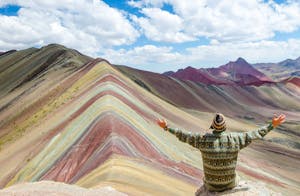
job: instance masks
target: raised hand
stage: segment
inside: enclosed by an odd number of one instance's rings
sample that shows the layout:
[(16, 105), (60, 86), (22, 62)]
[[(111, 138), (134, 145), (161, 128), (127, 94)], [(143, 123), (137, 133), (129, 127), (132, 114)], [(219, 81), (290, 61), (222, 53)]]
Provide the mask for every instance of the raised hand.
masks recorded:
[(167, 123), (165, 119), (159, 119), (158, 118), (157, 123), (161, 128), (166, 129), (167, 127)]
[(280, 114), (277, 118), (277, 115), (275, 114), (272, 121), (272, 124), (274, 128), (283, 123), (284, 121), (285, 123), (286, 116), (284, 114)]

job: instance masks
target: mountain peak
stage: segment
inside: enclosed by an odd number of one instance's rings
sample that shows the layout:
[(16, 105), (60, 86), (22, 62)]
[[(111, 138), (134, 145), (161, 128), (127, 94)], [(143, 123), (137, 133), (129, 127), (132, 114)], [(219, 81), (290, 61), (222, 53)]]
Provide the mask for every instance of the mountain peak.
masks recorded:
[[(1, 54), (1, 63), (0, 61), (1, 72), (6, 74), (1, 75), (0, 90), (0, 98), (6, 95), (5, 94), (18, 88), (26, 83), (32, 81), (36, 81), (47, 73), (50, 72), (55, 71), (57, 78), (60, 74), (63, 75), (68, 75), (72, 73), (77, 69), (93, 59), (92, 58), (84, 55), (75, 50), (67, 48), (61, 45), (55, 44), (50, 44), (39, 49), (35, 48), (31, 48), (18, 51), (12, 50)], [(12, 76), (20, 72), (24, 73), (19, 76), (17, 80)]]
[(254, 69), (251, 64), (250, 64), (243, 58), (239, 57), (236, 61), (230, 61), (226, 64), (219, 67), (220, 68), (224, 70), (240, 69), (244, 70), (245, 69), (252, 69), (250, 70)]
[(287, 59), (283, 61), (278, 63), (280, 66), (289, 67), (294, 67), (299, 69), (300, 67), (300, 57), (298, 57), (298, 58), (294, 60), (292, 59)]
[(184, 68), (184, 70), (197, 70), (197, 69), (191, 66), (187, 66), (189, 67)]
[(60, 44), (55, 43), (51, 43), (41, 48), (48, 48), (46, 49), (50, 48), (54, 48), (67, 49), (66, 47)]
[(248, 62), (244, 59), (240, 57), (235, 61), (235, 62), (239, 64), (243, 63), (244, 64), (248, 64)]
[(240, 57), (235, 61), (230, 61), (226, 64), (219, 67), (220, 68), (225, 71), (226, 69), (226, 71), (234, 69), (235, 70), (243, 70), (247, 69), (248, 71), (248, 69), (253, 70), (254, 68), (244, 59)]
[(187, 68), (177, 70), (177, 72), (174, 72), (169, 75), (169, 76), (177, 78), (183, 80), (188, 80), (192, 81), (197, 82), (208, 84), (216, 84), (220, 83), (219, 79), (214, 78), (213, 76), (208, 73), (206, 69), (198, 69), (190, 66), (186, 67)]
[(227, 64), (220, 67), (221, 69), (229, 74), (231, 79), (240, 84), (249, 84), (260, 85), (264, 83), (265, 82), (272, 82), (272, 80), (264, 74), (256, 69), (244, 59), (240, 57), (234, 62), (230, 62)]
[(175, 73), (174, 71), (166, 71), (168, 72), (164, 72), (163, 75), (169, 76)]

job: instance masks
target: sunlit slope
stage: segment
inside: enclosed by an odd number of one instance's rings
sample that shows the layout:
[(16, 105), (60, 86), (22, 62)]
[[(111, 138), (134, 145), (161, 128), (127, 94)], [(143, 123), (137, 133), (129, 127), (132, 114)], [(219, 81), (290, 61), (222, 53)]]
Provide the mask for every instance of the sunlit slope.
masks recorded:
[[(177, 145), (176, 139), (161, 131), (155, 124), (156, 117), (162, 117), (170, 119), (170, 123), (175, 122), (185, 125), (196, 130), (197, 126), (197, 119), (180, 110), (165, 103), (138, 86), (122, 75), (104, 61), (96, 63), (92, 63), (59, 84), (62, 85), (77, 74), (80, 76), (74, 83), (59, 96), (41, 106), (27, 118), (18, 123), (18, 129), (22, 129), (22, 134), (12, 138), (9, 142), (3, 143), (0, 155), (0, 163), (5, 166), (0, 168), (2, 186), (7, 186), (24, 181), (53, 180), (82, 185), (88, 187), (111, 183), (123, 190), (131, 186), (133, 191), (140, 192), (155, 192), (170, 193), (194, 191), (201, 182), (201, 161), (199, 152), (195, 151), (187, 145)], [(169, 181), (178, 184), (178, 189), (170, 188)], [(18, 133), (13, 126), (9, 133)], [(153, 176), (148, 172), (153, 169)]]
[[(169, 103), (137, 84), (107, 62), (99, 59), (94, 60), (53, 84), (47, 92), (48, 98), (39, 95), (37, 90), (28, 91), (12, 105), (2, 110), (0, 116), (2, 121), (0, 143), (0, 183), (1, 187), (9, 186), (16, 183), (46, 180), (51, 180), (75, 184), (86, 188), (111, 186), (119, 191), (135, 195), (147, 194), (158, 195), (192, 195), (202, 183), (202, 162), (200, 152), (186, 144), (178, 141), (175, 137), (159, 128), (156, 124), (156, 118), (166, 118), (172, 127), (176, 127), (195, 132), (205, 133), (209, 124), (208, 120), (212, 114), (197, 112), (193, 115)], [(238, 170), (242, 179), (249, 179), (266, 183), (270, 188), (283, 193), (299, 193), (299, 180), (295, 176), (299, 175), (299, 152), (292, 149), (283, 148), (270, 142), (264, 143), (260, 142), (241, 154)], [(233, 127), (243, 127), (248, 130), (257, 127), (249, 122), (228, 118)], [(26, 104), (17, 111), (16, 105), (22, 106)], [(23, 101), (32, 99), (36, 100), (31, 102)], [(13, 113), (14, 117), (10, 118)]]

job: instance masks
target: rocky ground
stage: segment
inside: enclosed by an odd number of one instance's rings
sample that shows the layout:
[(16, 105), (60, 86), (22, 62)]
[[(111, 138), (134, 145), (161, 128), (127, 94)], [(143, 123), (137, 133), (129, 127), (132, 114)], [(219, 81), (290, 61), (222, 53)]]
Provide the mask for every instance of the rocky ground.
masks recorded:
[[(72, 185), (59, 182), (47, 181), (39, 181), (41, 182), (26, 183), (22, 183), (0, 190), (0, 196), (42, 196), (47, 195), (56, 196), (100, 196), (98, 195), (107, 196), (124, 196), (128, 194), (120, 192), (110, 186), (107, 186), (99, 188), (91, 188), (89, 189), (80, 187), (76, 185)], [(206, 190), (204, 186), (199, 188), (195, 195), (198, 196), (215, 196), (219, 195), (236, 196), (254, 196), (252, 195), (261, 196), (280, 196), (281, 194), (268, 189), (264, 183), (259, 183), (251, 181), (241, 181), (239, 185), (234, 189), (222, 192), (210, 192)]]
[(57, 196), (97, 196), (101, 195), (106, 196), (125, 196), (126, 194), (119, 192), (113, 188), (109, 186), (104, 187), (96, 189), (88, 189), (77, 186), (58, 182), (48, 181), (42, 181), (38, 182), (28, 183), (23, 183), (12, 186), (2, 190), (0, 190), (0, 196), (42, 196), (46, 195)]
[(281, 195), (280, 193), (276, 193), (273, 191), (267, 188), (265, 184), (263, 183), (259, 183), (251, 181), (241, 181), (237, 187), (231, 190), (226, 191), (222, 192), (211, 192), (207, 191), (205, 187), (203, 186), (198, 189), (195, 195), (198, 196), (215, 196), (219, 195), (236, 196), (277, 196)]

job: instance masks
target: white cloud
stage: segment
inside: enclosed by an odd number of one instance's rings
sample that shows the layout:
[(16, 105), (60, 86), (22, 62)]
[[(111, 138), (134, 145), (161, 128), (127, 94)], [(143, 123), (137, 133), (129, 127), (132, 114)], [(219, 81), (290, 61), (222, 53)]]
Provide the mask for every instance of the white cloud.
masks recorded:
[(210, 67), (222, 65), (231, 60), (235, 60), (239, 57), (245, 58), (249, 63), (268, 62), (278, 62), (288, 58), (294, 59), (299, 57), (300, 45), (300, 39), (291, 39), (287, 41), (262, 41), (242, 43), (221, 43), (215, 42), (210, 45), (204, 45), (187, 49), (183, 53), (174, 52), (173, 47), (160, 47), (149, 45), (139, 47), (129, 50), (110, 50), (105, 53), (105, 58), (110, 59), (110, 62), (116, 64), (121, 64), (135, 67), (141, 69), (151, 70), (157, 72), (162, 72), (172, 70), (176, 70), (180, 68), (188, 66), (203, 67)]
[(147, 17), (137, 17), (135, 15), (132, 19), (141, 27), (142, 31), (145, 35), (148, 38), (155, 41), (174, 42), (178, 43), (182, 42), (195, 40), (195, 37), (189, 36), (184, 33), (183, 34), (184, 29), (183, 20), (178, 15), (172, 14), (166, 11), (162, 10), (158, 8), (144, 8), (140, 11)]
[(166, 1), (158, 0), (144, 0), (138, 1), (140, 0), (136, 1), (138, 0), (129, 0), (128, 3), (130, 6), (138, 8), (147, 7), (153, 6), (158, 7), (162, 7), (165, 2)]
[[(170, 20), (174, 25), (172, 29), (172, 35), (179, 33), (190, 39), (197, 37), (205, 37), (223, 42), (257, 41), (272, 38), (276, 32), (291, 32), (297, 30), (300, 26), (300, 1), (287, 1), (290, 3), (281, 4), (277, 4), (272, 1), (266, 2), (262, 0), (237, 0), (233, 1), (223, 0), (204, 0), (200, 1), (190, 0), (157, 0), (153, 1), (149, 0), (143, 0), (141, 1), (130, 1), (130, 5), (138, 7), (145, 16), (137, 19), (138, 23), (149, 38), (156, 41), (174, 42), (178, 42), (178, 39), (166, 39), (165, 34), (169, 34), (163, 29), (161, 29), (161, 24), (154, 21), (161, 20), (163, 22), (172, 16)], [(172, 6), (174, 14), (161, 9), (165, 3)], [(157, 36), (153, 36), (154, 32), (162, 32)], [(180, 23), (176, 22), (175, 18), (180, 19)]]
[(109, 48), (113, 46), (133, 43), (139, 35), (138, 31), (134, 27), (122, 12), (116, 9), (110, 7), (102, 1), (90, 0), (89, 1), (79, 0), (74, 1), (68, 0), (54, 0), (50, 1), (34, 0), (30, 1), (12, 0), (5, 0), (1, 2), (0, 6), (4, 6), (8, 4), (16, 4), (22, 7), (19, 11), (17, 16), (8, 16), (0, 15), (0, 39), (2, 43), (0, 46), (0, 50), (17, 49), (33, 46), (39, 46), (51, 43), (59, 43), (69, 47), (77, 49), (86, 54), (96, 56), (97, 53), (105, 48)]
[(265, 62), (278, 62), (290, 58), (294, 59), (299, 57), (300, 45), (300, 39), (290, 39), (286, 41), (265, 41), (237, 43), (216, 43), (212, 45), (205, 45), (186, 49), (188, 53), (186, 60), (193, 65), (204, 66), (209, 67), (215, 65), (215, 66), (220, 65), (226, 63), (230, 60), (235, 60), (239, 57), (245, 58), (248, 62), (252, 63)]
[[(182, 54), (173, 51), (173, 47), (160, 47), (152, 45), (143, 45), (145, 46), (136, 47), (130, 50), (126, 50), (122, 49), (118, 50), (107, 50), (103, 55), (104, 58), (109, 59), (111, 63), (116, 64), (127, 65), (142, 69), (156, 71), (165, 70), (171, 66), (174, 68), (176, 62), (183, 58)], [(177, 66), (179, 69), (178, 65)]]
[[(223, 0), (148, 0), (136, 1), (130, 0), (128, 4), (139, 9), (142, 16), (112, 8), (100, 0), (53, 0), (49, 1), (39, 0), (24, 1), (20, 0), (0, 0), (0, 7), (9, 4), (13, 4), (21, 6), (17, 16), (8, 16), (0, 15), (0, 51), (27, 48), (33, 46), (41, 46), (51, 43), (59, 43), (78, 50), (88, 55), (103, 57), (116, 64), (122, 64), (159, 72), (176, 69), (190, 65), (198, 67), (205, 66), (216, 66), (226, 63), (230, 60), (234, 60), (240, 56), (252, 63), (259, 62), (274, 62), (283, 60), (287, 58), (298, 58), (300, 49), (300, 39), (291, 39), (284, 41), (271, 41), (272, 36), (277, 32), (292, 32), (300, 29), (300, 2), (295, 0), (288, 3), (278, 4), (271, 1), (267, 2), (260, 0), (237, 0), (233, 1)], [(159, 42), (173, 42), (172, 47), (158, 46), (154, 43), (142, 38), (142, 42), (149, 44), (129, 49), (114, 49), (114, 46), (129, 46), (137, 41), (140, 34), (144, 34), (146, 38)], [(208, 38), (209, 44), (188, 48), (185, 42), (193, 40), (199, 41), (203, 37)], [(166, 3), (172, 6), (172, 11), (163, 10), (163, 5)]]

